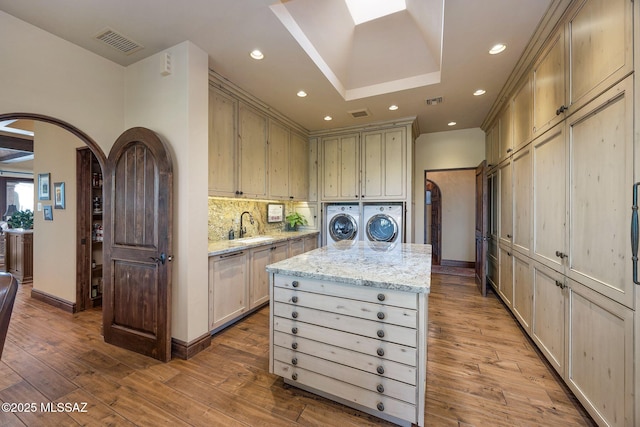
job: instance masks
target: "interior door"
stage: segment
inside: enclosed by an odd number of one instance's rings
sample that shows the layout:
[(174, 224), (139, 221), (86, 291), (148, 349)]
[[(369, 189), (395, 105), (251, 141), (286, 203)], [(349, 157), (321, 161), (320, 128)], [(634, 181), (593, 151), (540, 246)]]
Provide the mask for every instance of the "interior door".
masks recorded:
[(104, 252), (103, 333), (106, 342), (164, 361), (171, 360), (171, 270), (172, 236), (172, 163), (169, 153), (160, 139), (153, 131), (143, 128), (133, 128), (123, 132), (110, 151), (105, 170), (104, 233)]
[(487, 296), (486, 269), (487, 239), (488, 197), (488, 180), (487, 175), (486, 160), (479, 164), (476, 170), (476, 200), (475, 231), (475, 246), (476, 250), (475, 269), (476, 283), (482, 295)]

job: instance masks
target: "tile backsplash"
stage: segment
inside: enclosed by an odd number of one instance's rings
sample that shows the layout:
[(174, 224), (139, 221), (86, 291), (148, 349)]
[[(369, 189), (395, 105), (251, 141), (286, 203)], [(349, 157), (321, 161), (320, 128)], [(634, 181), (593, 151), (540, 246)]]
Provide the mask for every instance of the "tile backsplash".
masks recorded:
[[(239, 238), (240, 216), (244, 211), (250, 212), (254, 220), (254, 224), (250, 223), (248, 214), (244, 216), (243, 223), (247, 231), (246, 236), (252, 236), (260, 234), (271, 234), (281, 232), (285, 229), (285, 222), (267, 223), (267, 206), (270, 202), (262, 201), (235, 199), (224, 199), (209, 197), (208, 204), (208, 240), (211, 242), (223, 240), (228, 240), (229, 232), (233, 227), (235, 234), (235, 238)], [(285, 207), (285, 216), (290, 207), (288, 203), (284, 203)]]

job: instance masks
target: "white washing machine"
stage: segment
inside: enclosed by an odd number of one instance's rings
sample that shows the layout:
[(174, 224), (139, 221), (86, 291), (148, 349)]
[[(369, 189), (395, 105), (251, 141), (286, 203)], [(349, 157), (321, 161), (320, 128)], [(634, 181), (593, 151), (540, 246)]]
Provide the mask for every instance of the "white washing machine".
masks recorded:
[(368, 241), (387, 242), (402, 242), (404, 233), (403, 218), (404, 220), (404, 210), (402, 204), (372, 204), (363, 206), (363, 229), (364, 240)]
[(339, 241), (355, 241), (360, 240), (359, 232), (360, 216), (360, 209), (358, 204), (326, 204), (325, 226), (324, 244), (328, 246), (332, 245)]

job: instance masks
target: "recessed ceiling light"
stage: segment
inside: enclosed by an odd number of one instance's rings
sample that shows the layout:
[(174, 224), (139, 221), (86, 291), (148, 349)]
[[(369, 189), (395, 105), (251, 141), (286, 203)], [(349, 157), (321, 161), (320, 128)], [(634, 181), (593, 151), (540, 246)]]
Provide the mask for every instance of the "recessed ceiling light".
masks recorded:
[(457, 123), (458, 122), (452, 121), (448, 123), (448, 126), (455, 126)]
[(264, 57), (263, 53), (259, 50), (256, 49), (251, 52), (250, 55), (253, 59), (260, 60), (264, 58)]
[(494, 45), (489, 51), (490, 54), (494, 55), (502, 52), (506, 49), (506, 45), (501, 43)]
[(328, 121), (332, 120), (332, 117), (327, 115), (327, 116), (324, 117), (325, 122), (326, 121)]
[(480, 96), (486, 93), (486, 90), (483, 89), (479, 89), (477, 90), (472, 94), (475, 96)]
[(306, 97), (307, 95), (307, 93), (305, 91), (301, 90), (297, 92), (297, 96), (300, 97)]
[(398, 106), (394, 104), (394, 105), (389, 106), (388, 109), (392, 111), (398, 110), (399, 107)]

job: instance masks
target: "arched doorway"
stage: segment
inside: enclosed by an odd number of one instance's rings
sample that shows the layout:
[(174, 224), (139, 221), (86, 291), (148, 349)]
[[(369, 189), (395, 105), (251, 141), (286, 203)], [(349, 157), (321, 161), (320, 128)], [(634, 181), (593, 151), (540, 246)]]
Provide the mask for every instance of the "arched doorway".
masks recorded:
[[(94, 140), (80, 129), (66, 122), (50, 116), (30, 113), (6, 113), (0, 115), (0, 121), (15, 120), (25, 120), (49, 124), (61, 129), (71, 134), (79, 145), (84, 144), (93, 154), (99, 166), (103, 171), (106, 163), (106, 156), (102, 150)], [(32, 289), (32, 297), (43, 300), (66, 311), (77, 311), (85, 308), (82, 297), (85, 291), (81, 287), (80, 283), (76, 283), (75, 301), (72, 296), (71, 298), (58, 299), (55, 295), (51, 295), (47, 292), (41, 292), (37, 289)], [(58, 224), (62, 211), (53, 211), (55, 224)], [(76, 252), (76, 270), (73, 274), (77, 277), (77, 271), (80, 267), (78, 261), (82, 255)], [(69, 203), (69, 196), (74, 193), (69, 191), (71, 183), (67, 183), (67, 203)], [(66, 231), (71, 235), (76, 235), (79, 233), (73, 233), (70, 229)], [(52, 202), (46, 201), (40, 204), (48, 205)], [(82, 240), (83, 236), (77, 236), (78, 241)], [(85, 263), (90, 266), (91, 258)], [(75, 159), (70, 159), (70, 163), (75, 163)], [(78, 242), (76, 248), (81, 246)], [(74, 218), (76, 214), (74, 210), (73, 214)], [(103, 260), (98, 260), (101, 264)]]
[(425, 178), (425, 212), (424, 216), (425, 224), (424, 228), (425, 232), (424, 241), (432, 245), (432, 265), (440, 265), (442, 257), (442, 214), (441, 191), (437, 184), (431, 180)]

